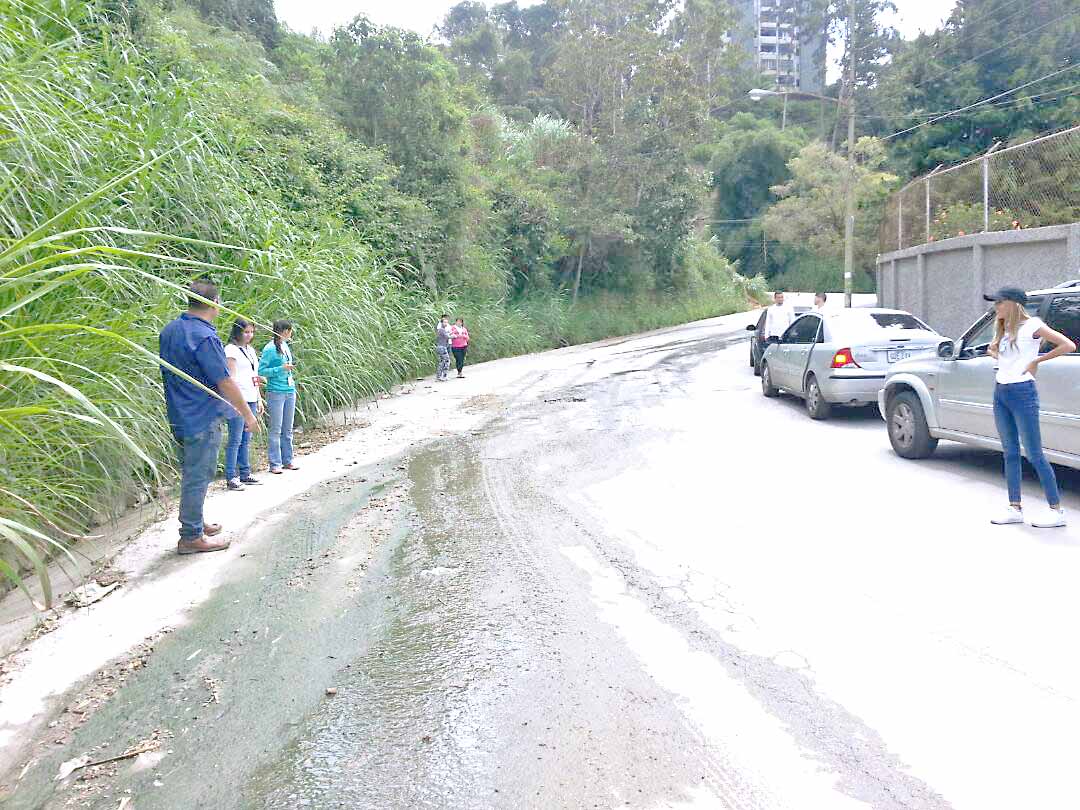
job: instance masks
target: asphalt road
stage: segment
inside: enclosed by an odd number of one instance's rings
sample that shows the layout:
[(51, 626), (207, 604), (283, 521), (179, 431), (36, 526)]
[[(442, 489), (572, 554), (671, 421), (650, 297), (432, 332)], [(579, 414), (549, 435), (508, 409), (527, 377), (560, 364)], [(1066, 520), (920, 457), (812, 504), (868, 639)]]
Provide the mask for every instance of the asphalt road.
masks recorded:
[[(129, 796), (131, 808), (792, 808), (972, 808), (1074, 808), (1080, 791), (1080, 655), (1074, 641), (1080, 567), (1080, 526), (1057, 532), (988, 525), (1004, 496), (997, 455), (943, 444), (933, 460), (909, 463), (892, 455), (881, 420), (871, 411), (841, 411), (829, 422), (812, 422), (794, 399), (765, 400), (747, 362), (745, 315), (523, 361), (500, 389), (498, 413), (485, 428), (427, 443), (404, 458), (369, 466), (297, 500), (266, 542), (248, 547), (231, 580), (158, 644), (146, 663), (63, 749), (44, 756), (28, 771), (10, 807), (115, 807)], [(58, 763), (82, 750), (112, 755), (157, 733), (161, 748), (83, 780), (54, 781)], [(1061, 472), (1066, 506), (1080, 516), (1077, 474)]]

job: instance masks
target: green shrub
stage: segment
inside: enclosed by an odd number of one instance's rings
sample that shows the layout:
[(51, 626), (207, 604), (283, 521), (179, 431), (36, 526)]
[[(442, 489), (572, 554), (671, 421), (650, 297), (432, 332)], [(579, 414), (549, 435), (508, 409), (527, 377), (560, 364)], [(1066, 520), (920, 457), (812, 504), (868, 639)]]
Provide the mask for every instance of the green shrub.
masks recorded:
[[(979, 203), (957, 203), (941, 207), (930, 222), (930, 241), (935, 241), (982, 232), (985, 224), (983, 204)], [(1030, 227), (1034, 224), (1033, 219), (1029, 214), (1016, 212), (1005, 209), (994, 209), (990, 211), (989, 224), (991, 231), (1009, 230)]]
[[(806, 292), (838, 292), (843, 290), (843, 265), (835, 260), (804, 255), (789, 262), (786, 269), (769, 280), (770, 287), (775, 290)], [(859, 293), (871, 293), (876, 291), (876, 282), (871, 274), (855, 269), (853, 280), (853, 291)]]

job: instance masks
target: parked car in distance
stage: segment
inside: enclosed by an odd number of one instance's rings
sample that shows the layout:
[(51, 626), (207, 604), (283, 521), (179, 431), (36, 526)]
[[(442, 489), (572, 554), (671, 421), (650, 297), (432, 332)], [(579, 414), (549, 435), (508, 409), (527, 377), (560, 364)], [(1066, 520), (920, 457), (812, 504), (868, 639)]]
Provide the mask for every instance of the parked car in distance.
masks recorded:
[[(935, 450), (940, 439), (952, 440), (1001, 451), (993, 413), (996, 362), (987, 352), (994, 335), (994, 319), (992, 310), (975, 322), (958, 341), (943, 340), (933, 355), (898, 363), (890, 368), (879, 396), (879, 409), (886, 423), (891, 445), (899, 456), (914, 459), (925, 458)], [(1080, 353), (1073, 353), (1039, 366), (1040, 422), (1045, 453), (1052, 462), (1080, 469)], [(1040, 316), (1050, 326), (1080, 344), (1080, 287), (1061, 287), (1029, 293), (1028, 313)]]
[(813, 312), (802, 315), (790, 326), (779, 342), (768, 346), (761, 361), (761, 384), (765, 397), (775, 397), (784, 391), (805, 400), (808, 415), (815, 419), (826, 419), (835, 405), (859, 406), (876, 403), (889, 366), (907, 358), (934, 354), (943, 337), (908, 312), (878, 308), (856, 308), (821, 313)]
[[(767, 314), (767, 308), (763, 308), (756, 324), (747, 325), (746, 330), (754, 333), (750, 341), (750, 365), (754, 370), (755, 376), (760, 376), (761, 370), (760, 362), (765, 350), (764, 333), (764, 327)], [(794, 306), (793, 310), (797, 316), (810, 311), (810, 306)]]

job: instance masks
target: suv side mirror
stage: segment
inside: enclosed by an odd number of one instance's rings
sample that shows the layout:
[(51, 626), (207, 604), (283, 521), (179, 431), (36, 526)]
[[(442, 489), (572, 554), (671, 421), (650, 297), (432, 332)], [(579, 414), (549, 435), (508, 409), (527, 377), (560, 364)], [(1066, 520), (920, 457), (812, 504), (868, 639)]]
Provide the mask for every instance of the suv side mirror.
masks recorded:
[(757, 328), (756, 324), (750, 324), (745, 327), (746, 331), (750, 332), (754, 332)]
[(954, 359), (956, 350), (956, 345), (954, 341), (950, 340), (944, 340), (937, 345), (937, 355), (940, 359), (949, 360)]

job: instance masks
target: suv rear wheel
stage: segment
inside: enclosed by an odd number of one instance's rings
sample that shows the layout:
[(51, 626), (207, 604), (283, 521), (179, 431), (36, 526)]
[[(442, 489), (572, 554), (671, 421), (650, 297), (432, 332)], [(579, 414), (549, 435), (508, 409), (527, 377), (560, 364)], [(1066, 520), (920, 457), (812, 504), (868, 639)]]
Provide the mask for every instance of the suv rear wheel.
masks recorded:
[(899, 392), (889, 400), (887, 411), (887, 428), (890, 442), (895, 452), (902, 457), (910, 459), (921, 459), (931, 456), (938, 444), (938, 440), (930, 435), (924, 410), (917, 394), (909, 390)]

